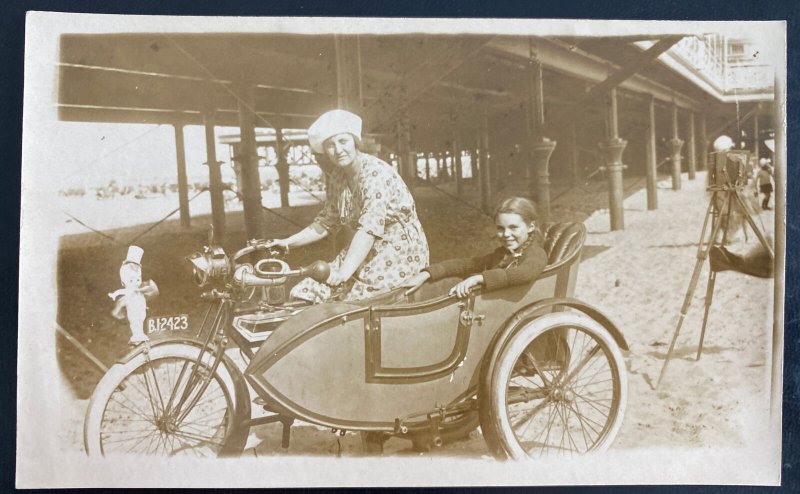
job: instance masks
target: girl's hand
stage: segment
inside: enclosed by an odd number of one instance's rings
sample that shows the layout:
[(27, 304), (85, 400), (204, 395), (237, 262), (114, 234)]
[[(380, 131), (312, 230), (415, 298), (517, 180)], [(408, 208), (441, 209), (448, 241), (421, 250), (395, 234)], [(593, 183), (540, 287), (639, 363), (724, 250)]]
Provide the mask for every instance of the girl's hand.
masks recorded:
[(472, 287), (478, 286), (484, 282), (483, 276), (479, 274), (471, 276), (464, 280), (460, 282), (451, 289), (449, 293), (450, 295), (455, 294), (460, 298), (466, 297)]

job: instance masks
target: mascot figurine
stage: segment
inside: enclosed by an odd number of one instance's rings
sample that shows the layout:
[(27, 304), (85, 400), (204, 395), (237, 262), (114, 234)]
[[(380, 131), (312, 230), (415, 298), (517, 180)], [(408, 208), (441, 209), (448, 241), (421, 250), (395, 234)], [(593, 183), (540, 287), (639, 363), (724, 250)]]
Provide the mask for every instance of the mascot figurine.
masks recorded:
[(154, 297), (158, 294), (158, 289), (152, 279), (142, 283), (142, 272), (141, 261), (143, 254), (143, 249), (137, 246), (129, 246), (127, 257), (120, 267), (119, 273), (123, 287), (107, 295), (116, 302), (111, 315), (121, 320), (127, 317), (132, 336), (128, 342), (135, 345), (150, 340), (144, 332), (144, 322), (146, 317), (147, 307), (146, 299)]

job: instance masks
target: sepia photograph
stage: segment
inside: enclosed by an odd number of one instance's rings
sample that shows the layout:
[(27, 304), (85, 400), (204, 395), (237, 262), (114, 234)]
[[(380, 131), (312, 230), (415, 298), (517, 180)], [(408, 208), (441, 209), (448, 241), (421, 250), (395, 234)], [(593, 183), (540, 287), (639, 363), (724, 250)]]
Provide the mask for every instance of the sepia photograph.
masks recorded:
[(589, 20), (169, 17), (28, 12), (26, 24), (19, 304), (17, 487), (240, 487), (657, 484), (780, 485), (786, 178), (786, 22)]

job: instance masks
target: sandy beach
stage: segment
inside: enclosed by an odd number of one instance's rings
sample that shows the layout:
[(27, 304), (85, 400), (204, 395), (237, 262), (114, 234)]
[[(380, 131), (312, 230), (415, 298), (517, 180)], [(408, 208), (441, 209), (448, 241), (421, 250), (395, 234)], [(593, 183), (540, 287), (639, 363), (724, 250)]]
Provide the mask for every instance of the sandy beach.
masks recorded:
[[(629, 398), (624, 423), (612, 450), (660, 447), (676, 448), (747, 447), (766, 430), (769, 410), (769, 378), (773, 280), (756, 278), (731, 271), (718, 273), (701, 360), (695, 361), (705, 298), (708, 263), (705, 263), (666, 376), (659, 387), (654, 390), (696, 260), (697, 245), (708, 200), (702, 172), (691, 182), (684, 177), (682, 190), (670, 191), (668, 182), (661, 182), (658, 191), (659, 208), (653, 212), (646, 209), (646, 191), (631, 180), (625, 204), (625, 230), (610, 232), (607, 208), (588, 214), (580, 212), (603, 201), (602, 185), (592, 188), (596, 193), (590, 197), (580, 191), (571, 191), (558, 198), (552, 213), (556, 220), (584, 218), (588, 233), (575, 296), (599, 308), (621, 328), (631, 349), (625, 354), (629, 377)], [(77, 336), (108, 363), (123, 346), (124, 328), (111, 322), (102, 304), (89, 304), (78, 312), (64, 303), (87, 286), (77, 288), (67, 283), (68, 273), (81, 269), (74, 252), (102, 252), (103, 245), (76, 247), (75, 237), (64, 242), (72, 247), (62, 252), (60, 263), (61, 304), (60, 323), (69, 329), (84, 328)], [(429, 190), (415, 192), (431, 243), (433, 260), (464, 253), (450, 230), (483, 238), (470, 248), (483, 249), (491, 247), (491, 224), (487, 218)], [(252, 428), (244, 455), (252, 457), (274, 455), (357, 456), (363, 454), (359, 436), (351, 432), (340, 438), (323, 428), (298, 422), (293, 429), (289, 450), (280, 447), (281, 425), (269, 425)], [(90, 391), (101, 375), (61, 340), (58, 357), (71, 388), (61, 443), (66, 451), (82, 450), (82, 422)], [(385, 447), (385, 455), (414, 455), (471, 458), (490, 458), (478, 429), (467, 438), (427, 452), (416, 452), (408, 441), (390, 438)], [(163, 294), (159, 309), (189, 302), (192, 294), (175, 294), (171, 284), (160, 282)], [(752, 232), (735, 234), (728, 249), (743, 253), (758, 243)], [(764, 211), (754, 218), (769, 233), (773, 228), (773, 211)], [(434, 219), (460, 209), (468, 214), (448, 216), (455, 219), (432, 225)], [(112, 283), (111, 275), (89, 282), (99, 284)], [(323, 249), (305, 253), (306, 257), (325, 255)], [(297, 211), (299, 222), (314, 211)], [(158, 250), (149, 249), (150, 259), (158, 259)], [(200, 246), (203, 233), (192, 234)], [(450, 201), (448, 210), (435, 201)], [(83, 326), (75, 323), (83, 317)]]

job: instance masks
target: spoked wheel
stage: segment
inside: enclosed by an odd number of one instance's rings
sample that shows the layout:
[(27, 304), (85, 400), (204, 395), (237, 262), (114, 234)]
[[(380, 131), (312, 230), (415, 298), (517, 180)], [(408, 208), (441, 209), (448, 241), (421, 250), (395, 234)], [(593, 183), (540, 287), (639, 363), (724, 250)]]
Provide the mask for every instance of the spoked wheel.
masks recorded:
[(481, 408), (481, 425), (487, 443), (497, 457), (518, 459), (526, 457), (536, 458), (545, 456), (578, 454), (605, 449), (612, 443), (621, 425), (627, 400), (627, 377), (624, 360), (616, 343), (605, 328), (592, 319), (576, 313), (560, 312), (538, 318), (521, 327), (509, 340), (499, 354), (490, 376), (485, 376), (484, 383), (489, 386), (487, 404)]
[(126, 363), (113, 366), (100, 382), (92, 395), (84, 424), (84, 441), (87, 454), (107, 456), (121, 454), (179, 456), (222, 456), (242, 453), (247, 437), (248, 429), (237, 426), (250, 417), (250, 407), (241, 405), (248, 397), (241, 397), (241, 387), (246, 386), (240, 376), (234, 376), (229, 366), (222, 361), (214, 365), (215, 358), (207, 352), (198, 363), (200, 348), (183, 344), (166, 344), (150, 348), (149, 352), (139, 354)]

